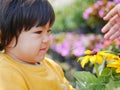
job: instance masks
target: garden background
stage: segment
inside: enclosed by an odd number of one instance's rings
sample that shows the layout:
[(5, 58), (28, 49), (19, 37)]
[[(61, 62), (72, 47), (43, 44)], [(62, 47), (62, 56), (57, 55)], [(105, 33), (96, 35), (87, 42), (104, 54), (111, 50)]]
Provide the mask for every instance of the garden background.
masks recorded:
[(105, 49), (114, 50), (119, 49), (120, 44), (120, 40), (116, 40), (112, 42), (107, 40), (104, 40), (103, 35), (101, 32), (101, 28), (108, 22), (106, 21), (104, 21), (103, 18), (116, 4), (120, 3), (120, 0), (50, 0), (50, 1), (54, 8), (56, 16), (56, 20), (54, 25), (52, 29), (51, 42), (50, 48), (48, 52), (47, 56), (51, 58), (61, 65), (64, 71), (66, 77), (75, 88), (76, 84), (76, 80), (73, 76), (73, 73), (76, 71), (88, 71), (92, 72), (93, 70), (93, 66), (90, 64), (85, 65), (85, 68), (83, 69), (80, 64), (81, 63), (77, 61), (79, 57), (83, 55), (86, 50), (94, 50), (99, 51), (97, 50)]

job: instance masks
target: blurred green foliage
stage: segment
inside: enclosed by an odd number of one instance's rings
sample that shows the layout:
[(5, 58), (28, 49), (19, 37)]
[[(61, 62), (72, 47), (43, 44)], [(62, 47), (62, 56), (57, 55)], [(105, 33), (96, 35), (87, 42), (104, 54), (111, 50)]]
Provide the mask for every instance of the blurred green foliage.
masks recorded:
[(56, 18), (56, 20), (53, 26), (53, 32), (66, 32), (71, 31), (78, 28), (79, 27), (83, 27), (85, 26), (86, 20), (83, 19), (83, 13), (85, 10), (87, 8), (95, 2), (95, 0), (75, 0), (73, 3), (67, 6), (65, 6), (59, 9), (55, 10)]

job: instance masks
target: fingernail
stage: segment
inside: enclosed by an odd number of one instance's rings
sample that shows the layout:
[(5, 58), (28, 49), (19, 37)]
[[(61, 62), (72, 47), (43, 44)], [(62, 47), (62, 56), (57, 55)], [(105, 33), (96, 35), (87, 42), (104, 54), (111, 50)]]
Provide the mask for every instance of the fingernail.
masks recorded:
[(102, 18), (106, 21), (109, 19), (106, 17)]
[(104, 33), (104, 29), (101, 29), (101, 32)]
[(102, 33), (105, 33), (106, 31), (104, 28), (104, 26), (101, 30)]

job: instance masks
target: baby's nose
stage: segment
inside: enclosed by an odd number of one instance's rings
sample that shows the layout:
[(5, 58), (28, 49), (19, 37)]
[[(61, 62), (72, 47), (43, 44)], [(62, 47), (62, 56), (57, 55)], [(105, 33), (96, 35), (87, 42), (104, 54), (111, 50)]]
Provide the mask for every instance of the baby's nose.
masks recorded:
[(48, 42), (50, 39), (51, 38), (47, 35), (44, 35), (43, 40), (43, 42)]

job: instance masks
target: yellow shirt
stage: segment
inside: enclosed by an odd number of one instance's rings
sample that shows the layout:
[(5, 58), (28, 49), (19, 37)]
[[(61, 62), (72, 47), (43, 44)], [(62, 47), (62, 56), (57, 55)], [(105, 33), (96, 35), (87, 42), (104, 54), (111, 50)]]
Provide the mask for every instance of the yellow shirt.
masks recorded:
[(0, 57), (0, 90), (75, 90), (72, 87), (65, 78), (62, 70), (58, 64), (57, 64), (53, 61), (49, 59), (45, 58), (41, 64), (37, 66), (25, 64), (18, 62), (14, 60), (7, 55), (5, 54), (1, 54)]

